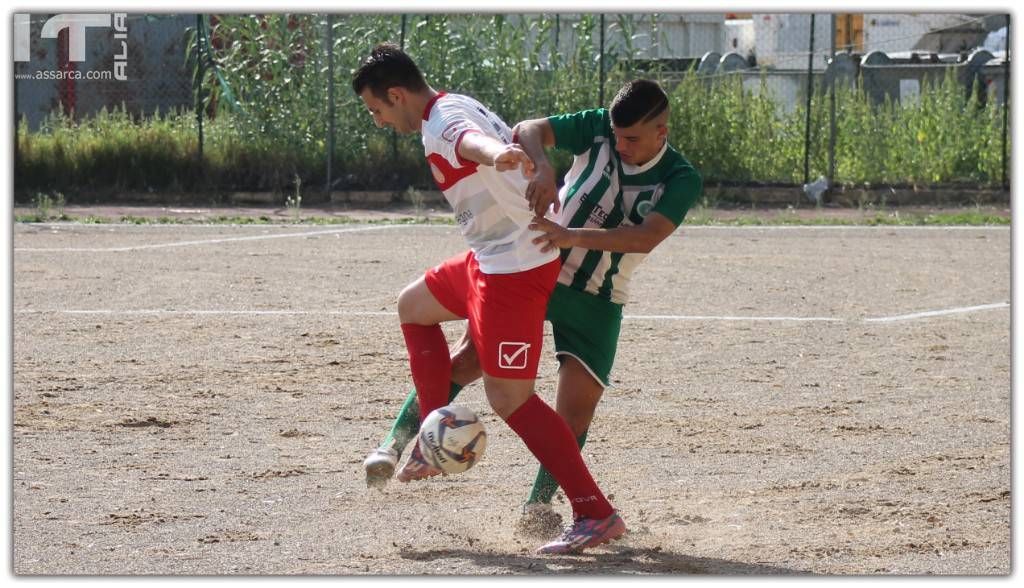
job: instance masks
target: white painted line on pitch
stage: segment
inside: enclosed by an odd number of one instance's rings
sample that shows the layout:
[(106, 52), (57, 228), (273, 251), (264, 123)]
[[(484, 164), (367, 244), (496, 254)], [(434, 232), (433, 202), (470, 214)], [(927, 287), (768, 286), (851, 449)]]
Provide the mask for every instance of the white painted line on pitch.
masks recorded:
[[(45, 314), (50, 313), (76, 315), (183, 315), (226, 315), (305, 316), (309, 315), (356, 316), (398, 316), (396, 311), (362, 311), (334, 310), (314, 311), (292, 310), (181, 310), (155, 309), (118, 310), (108, 309), (78, 310), (54, 310), (20, 309), (15, 312), (22, 314)], [(792, 321), (845, 322), (847, 319), (822, 317), (764, 317), (673, 315), (624, 315), (624, 320), (678, 320), (701, 321)]]
[(992, 309), (1007, 308), (1010, 304), (1005, 302), (974, 306), (920, 312), (902, 315), (872, 318), (865, 318), (863, 322), (891, 322), (911, 320), (930, 317), (973, 312)]
[(1010, 225), (688, 225), (684, 223), (681, 227), (683, 231), (696, 229), (725, 230), (733, 229), (740, 230), (929, 230), (933, 231), (950, 230), (989, 230), (993, 229), (1010, 230)]
[[(1007, 224), (979, 225), (848, 225), (810, 224), (806, 225), (792, 224), (737, 225), (719, 224), (687, 224), (683, 223), (681, 230), (868, 230), (929, 230), (933, 231), (950, 230), (1008, 230), (1012, 227)], [(83, 228), (100, 230), (129, 229), (193, 229), (241, 228), (245, 229), (276, 228), (296, 228), (294, 223), (227, 224), (223, 223), (196, 223), (192, 224), (178, 223), (71, 223), (15, 223), (15, 227), (43, 227), (53, 229)], [(456, 228), (454, 224), (438, 223), (398, 223), (380, 226), (397, 227), (446, 228)], [(352, 222), (346, 226), (357, 225), (361, 226), (368, 223)]]
[(73, 222), (57, 223), (15, 223), (15, 228), (22, 229), (26, 232), (32, 228), (44, 228), (54, 230), (67, 229), (105, 230), (112, 232), (116, 229), (138, 229), (142, 230), (151, 229), (199, 229), (203, 230), (218, 229), (256, 229), (314, 227), (322, 228), (323, 226), (357, 228), (371, 226), (436, 228), (458, 228), (452, 223), (414, 223), (352, 222), (312, 225), (306, 225), (291, 223), (210, 223), (206, 224), (196, 223), (144, 223), (140, 224), (128, 223), (77, 223)]
[[(264, 240), (371, 231), (398, 228), (438, 228), (453, 229), (453, 225), (441, 224), (389, 224), (271, 235), (259, 235), (174, 242), (132, 246), (100, 248), (76, 248), (72, 247), (58, 248), (14, 248), (13, 252), (123, 252), (141, 250), (217, 244), (232, 242)], [(707, 229), (716, 230), (758, 230), (762, 231), (783, 230), (855, 230), (859, 229), (874, 230), (884, 229), (901, 230), (969, 230), (1010, 229), (1005, 225), (971, 226), (897, 226), (819, 225), (743, 225), (739, 226), (719, 225), (685, 225), (675, 236), (681, 236), (686, 231)], [(165, 225), (111, 225), (77, 224), (72, 227), (92, 227), (112, 229), (118, 227), (135, 228)], [(230, 227), (277, 228), (289, 227), (293, 225), (230, 225)], [(41, 226), (56, 228), (63, 228), (68, 225), (46, 224)], [(166, 225), (177, 227), (184, 225)]]
[[(148, 309), (126, 310), (98, 309), (89, 310), (79, 309), (55, 310), (19, 309), (15, 314), (54, 314), (77, 315), (138, 316), (214, 316), (219, 315), (238, 316), (243, 315), (260, 316), (398, 316), (396, 311), (355, 311), (337, 310), (313, 311), (291, 310), (180, 310)], [(787, 321), (808, 322), (845, 322), (847, 319), (822, 317), (753, 317), (731, 316), (648, 315), (624, 315), (623, 320), (729, 321), (752, 321), (759, 322), (770, 321), (783, 322)]]
[[(119, 311), (110, 309), (78, 310), (52, 310), (20, 309), (15, 312), (21, 314), (48, 314), (130, 316), (151, 315), (174, 316), (207, 315), (298, 316), (398, 316), (396, 311), (360, 311), (332, 310), (318, 311), (286, 310), (176, 310), (154, 309), (123, 310)], [(729, 316), (647, 315), (624, 315), (624, 320), (670, 320), (693, 321), (792, 321), (815, 322), (845, 322), (847, 319), (820, 317), (751, 317)]]
[[(210, 316), (223, 315), (236, 316), (240, 315), (263, 316), (398, 316), (396, 311), (326, 310), (322, 311), (287, 310), (180, 310), (158, 309), (117, 310), (109, 309), (58, 309), (54, 310), (34, 309), (17, 309), (15, 314), (51, 314), (129, 316), (149, 315), (174, 316)], [(841, 323), (854, 322), (855, 319), (828, 317), (749, 316), (679, 315), (623, 315), (624, 320), (638, 320), (707, 321), (740, 322), (744, 321), (761, 322), (820, 322)], [(859, 321), (869, 323), (907, 321), (916, 319), (967, 313), (1010, 307), (1008, 302), (921, 312), (897, 316), (866, 318)]]
[(14, 252), (119, 252), (163, 248), (215, 244), (231, 242), (264, 240), (301, 237), (381, 230), (385, 229), (415, 227), (420, 225), (403, 225), (378, 225), (362, 227), (290, 233), (266, 235), (258, 235), (212, 239), (196, 240), (121, 247), (99, 248), (15, 248)]
[(816, 322), (843, 322), (847, 319), (824, 317), (797, 317), (775, 316), (711, 316), (689, 315), (624, 315), (622, 319), (631, 320), (668, 320), (691, 321), (793, 321)]
[(355, 316), (397, 316), (397, 312), (389, 311), (312, 311), (290, 310), (178, 310), (156, 309), (119, 310), (107, 309), (76, 309), (58, 310), (18, 309), (16, 314), (53, 314), (86, 315), (135, 316), (144, 315), (181, 316), (204, 315), (245, 315), (268, 316), (302, 316), (313, 315), (317, 316), (328, 315)]

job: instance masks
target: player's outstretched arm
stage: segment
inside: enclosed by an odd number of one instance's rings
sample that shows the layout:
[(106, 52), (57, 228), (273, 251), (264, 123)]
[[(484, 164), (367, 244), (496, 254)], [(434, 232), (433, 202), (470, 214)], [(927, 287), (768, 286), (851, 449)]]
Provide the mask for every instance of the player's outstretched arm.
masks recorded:
[(626, 253), (648, 253), (675, 231), (676, 225), (666, 217), (656, 212), (650, 212), (641, 225), (621, 226), (611, 229), (583, 228), (566, 228), (548, 219), (535, 217), (529, 226), (531, 230), (539, 231), (543, 234), (533, 239), (533, 243), (542, 245), (542, 252), (557, 248), (579, 247), (587, 249)]
[(504, 144), (492, 137), (476, 132), (471, 132), (463, 135), (458, 147), (458, 155), (464, 159), (488, 166), (493, 166), (498, 171), (506, 171), (521, 168), (525, 177), (532, 177), (535, 170), (534, 162), (518, 144)]

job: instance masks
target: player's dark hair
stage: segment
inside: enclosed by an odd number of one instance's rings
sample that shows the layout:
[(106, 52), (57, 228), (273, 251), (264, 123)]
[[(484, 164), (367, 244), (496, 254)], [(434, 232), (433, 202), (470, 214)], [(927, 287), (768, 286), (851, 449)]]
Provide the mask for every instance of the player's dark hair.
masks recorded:
[(640, 122), (647, 122), (658, 116), (668, 108), (669, 104), (667, 95), (657, 82), (644, 79), (637, 79), (627, 83), (621, 88), (612, 101), (610, 111), (612, 123), (617, 127), (623, 128), (630, 127)]
[(395, 87), (402, 87), (415, 92), (427, 90), (427, 84), (420, 70), (412, 59), (394, 43), (379, 43), (372, 51), (353, 75), (352, 86), (354, 92), (359, 96), (367, 87), (375, 97), (390, 103), (387, 93), (388, 89)]

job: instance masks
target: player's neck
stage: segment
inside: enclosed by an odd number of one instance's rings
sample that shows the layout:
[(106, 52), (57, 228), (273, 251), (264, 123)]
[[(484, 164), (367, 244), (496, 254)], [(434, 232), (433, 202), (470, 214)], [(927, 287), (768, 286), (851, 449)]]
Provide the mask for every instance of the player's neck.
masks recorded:
[(664, 149), (667, 142), (667, 136), (662, 142), (662, 143), (651, 157), (642, 162), (638, 163), (634, 165), (639, 168), (646, 165), (656, 158), (660, 155), (663, 149)]
[[(424, 91), (409, 95), (409, 105), (411, 112), (423, 113), (423, 119), (427, 116), (426, 108), (440, 93), (428, 85)], [(423, 121), (421, 119), (421, 127)]]

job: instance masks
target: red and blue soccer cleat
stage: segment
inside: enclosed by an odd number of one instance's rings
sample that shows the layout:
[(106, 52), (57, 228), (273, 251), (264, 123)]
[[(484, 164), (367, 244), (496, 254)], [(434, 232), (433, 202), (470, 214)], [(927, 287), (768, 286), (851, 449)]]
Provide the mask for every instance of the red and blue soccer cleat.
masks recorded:
[(442, 474), (441, 470), (429, 464), (424, 457), (420, 449), (419, 441), (417, 440), (416, 444), (398, 473), (397, 476), (398, 481), (405, 483), (411, 481), (424, 479)]
[(597, 519), (580, 517), (575, 519), (574, 523), (564, 531), (559, 539), (546, 544), (538, 549), (536, 553), (547, 554), (560, 554), (577, 553), (585, 549), (606, 543), (621, 538), (626, 532), (626, 526), (618, 513), (614, 512), (609, 516), (603, 519)]

